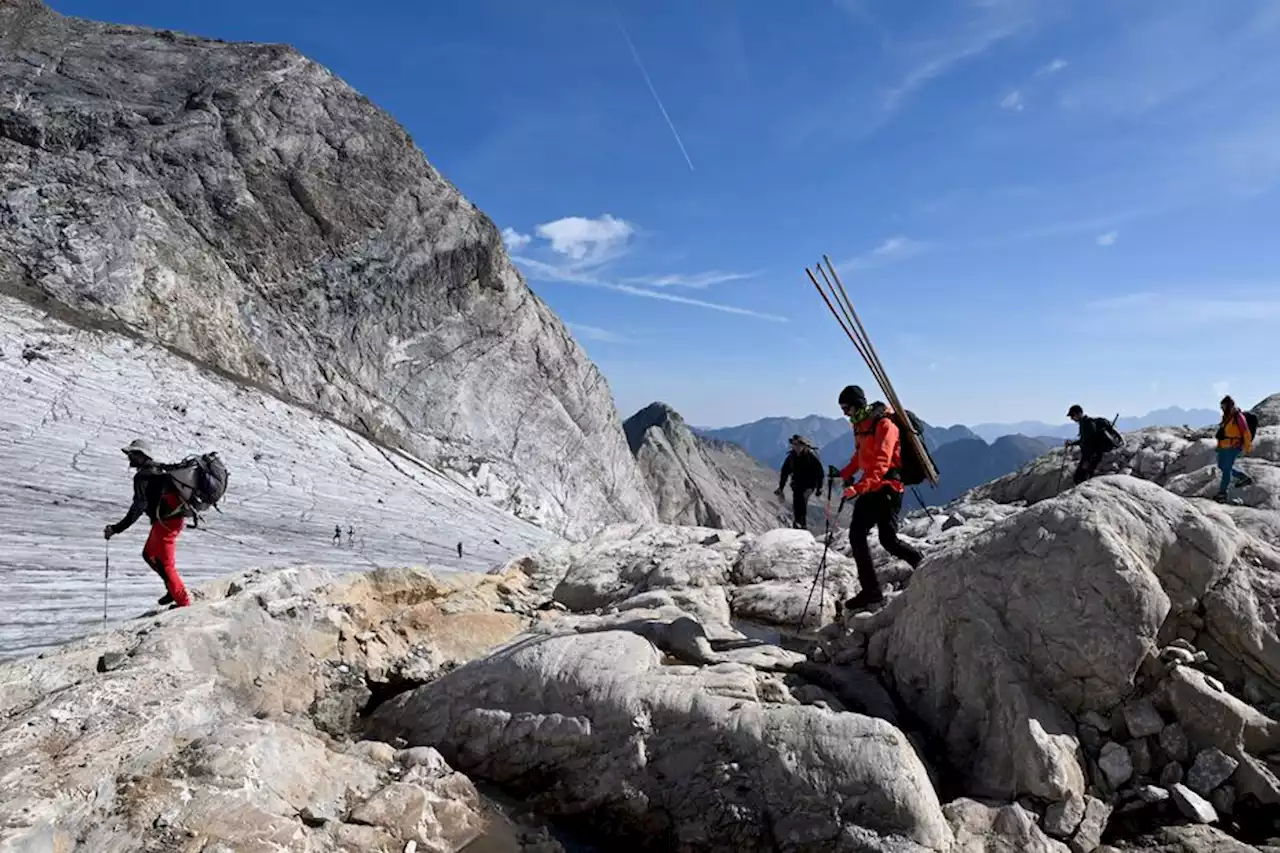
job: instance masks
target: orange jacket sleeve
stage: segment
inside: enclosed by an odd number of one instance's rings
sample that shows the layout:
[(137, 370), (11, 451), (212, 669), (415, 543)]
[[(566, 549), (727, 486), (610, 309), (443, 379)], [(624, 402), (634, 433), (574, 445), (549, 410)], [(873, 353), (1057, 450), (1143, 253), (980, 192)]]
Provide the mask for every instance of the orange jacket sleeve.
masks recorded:
[(893, 453), (899, 442), (899, 429), (890, 416), (885, 416), (878, 421), (874, 435), (874, 454), (870, 466), (863, 472), (863, 476), (856, 488), (856, 492), (860, 494), (879, 489), (884, 485), (884, 478), (891, 468)]
[(858, 456), (857, 440), (855, 434), (855, 445), (853, 455), (848, 465), (841, 469), (840, 474), (841, 479), (845, 481), (849, 480), (859, 471), (860, 467)]

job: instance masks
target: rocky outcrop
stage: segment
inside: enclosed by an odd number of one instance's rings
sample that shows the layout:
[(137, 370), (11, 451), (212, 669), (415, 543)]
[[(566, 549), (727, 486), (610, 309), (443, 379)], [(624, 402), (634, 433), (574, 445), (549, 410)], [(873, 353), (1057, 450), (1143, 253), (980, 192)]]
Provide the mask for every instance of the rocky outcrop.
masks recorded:
[(649, 641), (629, 632), (600, 632), (524, 639), (483, 663), (466, 667), (381, 706), (369, 724), (372, 735), (440, 746), (446, 758), (465, 771), (516, 787), (546, 812), (574, 814), (588, 810), (619, 837), (646, 838), (656, 849), (770, 851), (950, 851), (952, 836), (924, 767), (906, 736), (884, 720), (796, 704), (779, 684), (766, 692), (766, 678), (745, 663), (725, 662), (709, 668), (671, 665)]
[(815, 585), (823, 558), (822, 544), (806, 531), (779, 529), (758, 536), (740, 535), (714, 529), (657, 525), (615, 525), (587, 542), (550, 545), (516, 563), (559, 603), (577, 612), (616, 612), (659, 610), (669, 615), (681, 612), (693, 615), (712, 633), (733, 634), (734, 619), (792, 630), (804, 626), (816, 628), (834, 618), (836, 604), (859, 590), (853, 561), (833, 550), (827, 552), (823, 585)]
[(327, 70), (284, 46), (227, 43), (62, 17), (34, 0), (0, 0), (0, 290), (66, 315), (69, 319), (155, 340), (195, 361), (316, 409), (365, 435), (452, 471), (462, 481), (524, 517), (577, 537), (609, 521), (654, 520), (653, 502), (626, 447), (606, 382), (548, 308), (531, 292), (507, 258), (496, 227), (429, 165), (402, 127)]
[[(0, 670), (0, 803), (16, 803), (0, 820), (30, 839), (97, 831), (92, 841), (133, 838), (144, 829), (236, 847), (249, 837), (287, 849), (344, 850), (421, 838), (446, 851), (489, 825), (484, 802), (458, 772), (517, 796), (545, 815), (572, 817), (629, 849), (992, 853), (1194, 848), (1279, 835), (1280, 687), (1273, 670), (1280, 552), (1235, 521), (1245, 509), (1185, 498), (1130, 476), (1106, 476), (1030, 507), (970, 501), (905, 525), (927, 558), (914, 574), (884, 566), (892, 596), (880, 612), (840, 615), (830, 603), (858, 590), (848, 559), (828, 552), (824, 607), (809, 599), (823, 548), (805, 531), (777, 530), (758, 535), (663, 525), (615, 525), (585, 542), (556, 541), (484, 577), (445, 585), (412, 572), (383, 571), (342, 582), (296, 570), (209, 588), (194, 608)], [(110, 797), (60, 798), (60, 790), (113, 778)], [(237, 809), (209, 818), (213, 790), (235, 791)], [(51, 766), (30, 785), (32, 754), (53, 754)], [(292, 765), (315, 777), (304, 793), (292, 786)]]
[(446, 583), (419, 573), (382, 571), (343, 580), (317, 570), (293, 569), (239, 576), (202, 589), (203, 604), (142, 620), (108, 635), (74, 643), (41, 658), (0, 666), (0, 850), (200, 849), (345, 851), (394, 850), (459, 851), (486, 833), (492, 821), (475, 787), (431, 748), (401, 749), (386, 743), (348, 740), (363, 710), (379, 692), (423, 682), (505, 641), (531, 623), (521, 606), (520, 576), (457, 576)]
[[(1097, 471), (1099, 475), (1119, 473), (1154, 482), (1183, 497), (1211, 497), (1217, 490), (1221, 478), (1216, 466), (1214, 431), (1203, 429), (1155, 427), (1124, 435), (1124, 445), (1105, 456)], [(1002, 504), (1033, 503), (1053, 497), (1072, 488), (1071, 472), (1079, 461), (1078, 451), (1059, 447), (1013, 473), (971, 491), (965, 498), (992, 500)], [(1268, 413), (1276, 408), (1275, 397), (1258, 404), (1260, 429), (1251, 454), (1240, 459), (1236, 466), (1254, 478), (1255, 484), (1232, 492), (1245, 507), (1280, 511), (1280, 428), (1266, 424)]]
[[(656, 502), (659, 519), (664, 523), (725, 529), (746, 532), (758, 532), (788, 525), (790, 512), (785, 509), (783, 501), (774, 495), (778, 477), (734, 444), (696, 435), (676, 412), (661, 403), (654, 403), (629, 418), (624, 425), (627, 439)], [(820, 509), (815, 514), (820, 525), (822, 518)]]
[[(1035, 807), (1041, 830), (1077, 850), (1093, 850), (1109, 825), (1116, 839), (1182, 819), (1254, 835), (1280, 834), (1268, 821), (1280, 796), (1280, 675), (1275, 668), (1280, 639), (1280, 552), (1255, 532), (1275, 529), (1274, 512), (1181, 497), (1151, 482), (1110, 474), (1027, 507), (970, 497), (949, 506), (945, 517), (907, 522), (929, 557), (910, 578), (906, 591), (876, 614), (853, 616), (817, 654), (821, 659), (859, 663), (876, 673), (905, 711), (937, 738), (967, 793)], [(1169, 453), (1182, 463), (1163, 467), (1167, 482), (1186, 483), (1196, 472), (1194, 442)], [(1033, 468), (984, 493), (1032, 495), (1043, 474)], [(1249, 493), (1264, 505), (1273, 500), (1264, 475)], [(1250, 466), (1261, 474), (1272, 464), (1264, 452)], [(1026, 849), (1054, 849), (1033, 838)], [(969, 815), (981, 827), (988, 818)], [(1141, 450), (1133, 465), (1145, 465)]]

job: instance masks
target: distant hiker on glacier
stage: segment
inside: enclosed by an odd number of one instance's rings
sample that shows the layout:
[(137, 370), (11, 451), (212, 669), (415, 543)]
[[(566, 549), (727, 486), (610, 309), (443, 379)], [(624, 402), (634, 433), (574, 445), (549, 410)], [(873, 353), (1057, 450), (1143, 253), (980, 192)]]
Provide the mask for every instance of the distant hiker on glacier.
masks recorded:
[(1220, 402), (1223, 416), (1216, 434), (1218, 466), (1222, 473), (1219, 490), (1214, 499), (1220, 502), (1227, 502), (1230, 485), (1245, 486), (1252, 484), (1253, 479), (1243, 472), (1234, 470), (1235, 463), (1242, 453), (1247, 454), (1252, 451), (1254, 433), (1257, 427), (1256, 415), (1241, 411), (1231, 396), (1225, 396)]
[[(892, 417), (893, 409), (881, 401), (868, 406), (865, 394), (859, 386), (847, 386), (840, 394), (838, 400), (841, 410), (850, 421), (855, 435), (855, 450), (850, 462), (844, 469), (834, 472), (845, 484), (843, 499), (855, 501), (850, 529), (850, 549), (857, 566), (861, 591), (845, 603), (846, 610), (853, 611), (880, 603), (884, 597), (875, 572), (867, 538), (872, 528), (878, 528), (880, 542), (888, 553), (905, 561), (914, 569), (922, 559), (922, 554), (898, 539), (898, 525), (903, 499), (904, 485), (901, 480), (901, 447), (899, 429)], [(857, 472), (863, 474), (856, 484), (850, 482)]]
[(172, 467), (154, 461), (150, 447), (143, 439), (137, 439), (124, 448), (130, 468), (137, 469), (133, 482), (133, 500), (126, 515), (119, 523), (106, 525), (104, 536), (107, 540), (129, 529), (145, 512), (151, 523), (151, 529), (142, 552), (143, 561), (163, 579), (167, 592), (157, 602), (162, 605), (169, 604), (184, 607), (190, 604), (186, 588), (176, 569), (176, 542), (185, 525), (186, 504), (170, 473)]
[(342, 534), (341, 530), (340, 525), (335, 525), (334, 532), (331, 545), (337, 546), (341, 544), (341, 538)]
[(1076, 403), (1070, 407), (1067, 414), (1068, 418), (1077, 423), (1079, 428), (1079, 439), (1064, 442), (1065, 447), (1079, 446), (1081, 451), (1081, 459), (1073, 474), (1073, 481), (1077, 485), (1092, 477), (1105, 454), (1121, 445), (1122, 441), (1112, 424), (1104, 418), (1086, 416), (1082, 407)]
[(779, 486), (774, 495), (782, 497), (784, 488), (789, 477), (792, 483), (794, 528), (806, 529), (808, 501), (813, 494), (821, 490), (824, 476), (823, 466), (812, 444), (805, 438), (797, 434), (789, 439), (790, 450), (783, 463), (780, 474)]

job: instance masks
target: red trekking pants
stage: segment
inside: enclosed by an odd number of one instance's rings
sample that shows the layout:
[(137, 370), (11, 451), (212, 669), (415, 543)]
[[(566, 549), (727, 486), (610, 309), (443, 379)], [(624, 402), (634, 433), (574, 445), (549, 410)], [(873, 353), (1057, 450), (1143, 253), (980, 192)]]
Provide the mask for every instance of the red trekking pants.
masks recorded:
[(185, 525), (185, 519), (181, 516), (167, 520), (157, 520), (152, 526), (142, 554), (144, 561), (163, 579), (167, 591), (177, 606), (181, 607), (188, 606), (190, 602), (185, 586), (176, 569), (176, 542)]

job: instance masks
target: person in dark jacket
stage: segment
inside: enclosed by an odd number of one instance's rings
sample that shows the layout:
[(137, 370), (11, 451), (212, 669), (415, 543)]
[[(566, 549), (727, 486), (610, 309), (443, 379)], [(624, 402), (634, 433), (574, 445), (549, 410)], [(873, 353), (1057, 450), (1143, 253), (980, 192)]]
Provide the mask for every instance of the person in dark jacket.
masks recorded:
[(1107, 439), (1098, 418), (1087, 416), (1080, 405), (1076, 404), (1071, 406), (1066, 415), (1079, 426), (1079, 437), (1075, 440), (1069, 440), (1064, 443), (1066, 447), (1080, 446), (1081, 459), (1073, 474), (1073, 482), (1078, 485), (1093, 476), (1104, 455), (1110, 448), (1110, 443)]
[(821, 490), (824, 474), (824, 469), (813, 445), (805, 438), (797, 434), (790, 438), (790, 450), (782, 465), (778, 489), (774, 493), (781, 498), (789, 476), (792, 483), (794, 528), (806, 529), (808, 501), (812, 495)]
[[(881, 402), (869, 405), (864, 392), (857, 386), (847, 386), (839, 396), (838, 403), (855, 431), (855, 450), (849, 464), (835, 474), (846, 483), (842, 498), (855, 501), (850, 529), (850, 549), (858, 570), (861, 591), (843, 605), (850, 612), (880, 603), (883, 599), (867, 539), (872, 528), (877, 528), (881, 544), (889, 554), (906, 562), (914, 569), (922, 560), (922, 554), (898, 538), (898, 526), (905, 487), (901, 478), (901, 446), (899, 429), (894, 421), (892, 408)], [(862, 477), (855, 483), (850, 482), (859, 471)]]
[(162, 605), (169, 604), (184, 607), (190, 604), (188, 593), (176, 567), (176, 541), (185, 525), (185, 505), (163, 465), (154, 461), (149, 445), (143, 439), (137, 439), (123, 449), (131, 468), (137, 469), (133, 482), (133, 500), (127, 514), (119, 523), (106, 525), (104, 536), (107, 540), (129, 529), (144, 513), (151, 522), (151, 529), (142, 552), (143, 561), (164, 580), (167, 593), (157, 601)]

